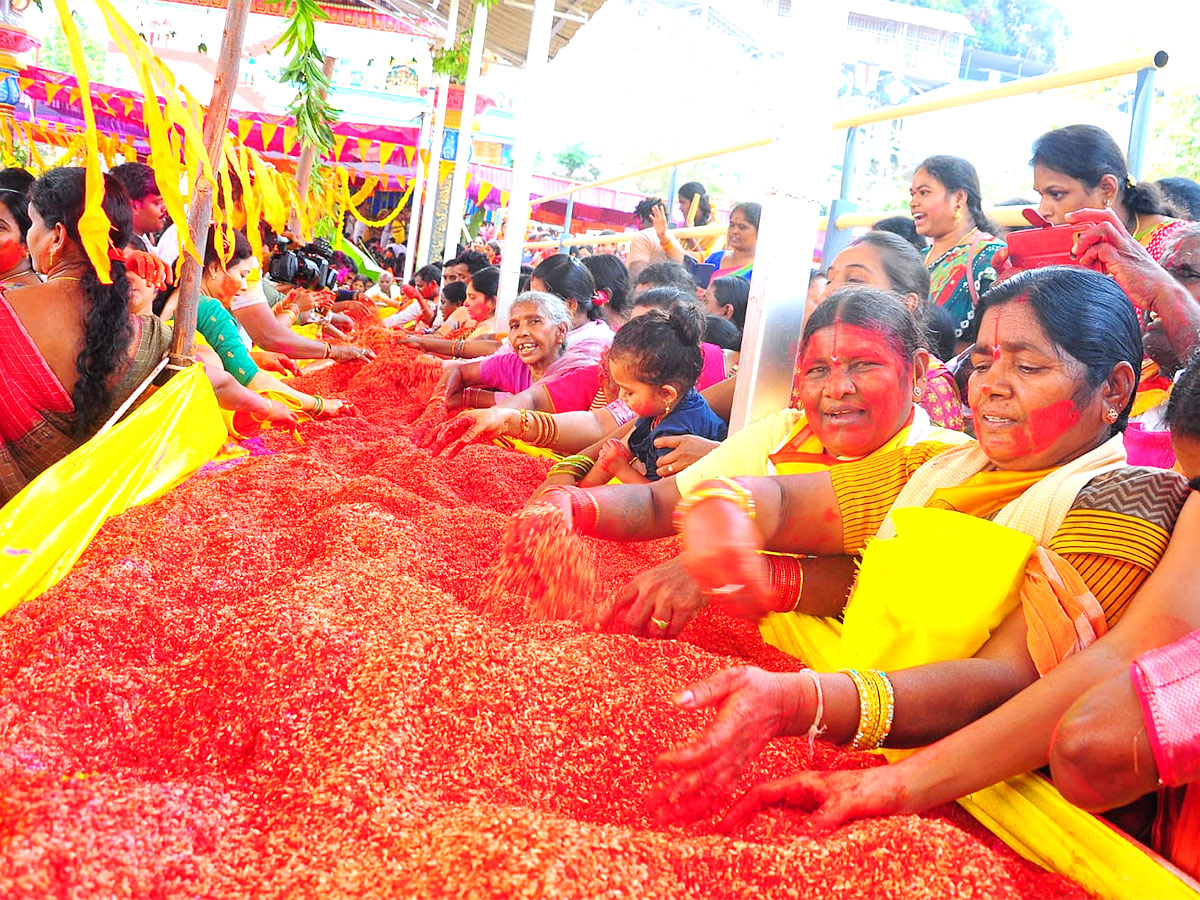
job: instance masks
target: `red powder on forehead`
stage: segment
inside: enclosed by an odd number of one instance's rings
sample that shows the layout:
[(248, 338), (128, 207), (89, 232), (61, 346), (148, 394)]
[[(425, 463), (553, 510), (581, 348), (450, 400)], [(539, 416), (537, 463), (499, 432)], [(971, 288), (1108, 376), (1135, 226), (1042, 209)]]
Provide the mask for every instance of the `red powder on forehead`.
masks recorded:
[[(297, 381), (351, 399), (363, 415), (303, 425), (303, 447), (286, 434), (265, 432), (245, 462), (196, 476), (161, 499), (110, 520), (63, 583), (0, 619), (0, 773), (0, 896), (293, 898), (426, 897), (680, 897), (928, 898), (953, 896), (1084, 897), (1080, 888), (1025, 861), (956, 809), (858, 822), (818, 839), (801, 836), (802, 814), (770, 811), (733, 838), (714, 834), (711, 820), (665, 829), (647, 801), (663, 776), (653, 762), (660, 752), (691, 739), (713, 713), (681, 711), (669, 699), (681, 688), (740, 661), (783, 670), (799, 664), (763, 644), (756, 628), (707, 611), (675, 642), (596, 633), (568, 622), (529, 621), (529, 593), (497, 608), (487, 598), (513, 578), (540, 578), (540, 604), (568, 604), (572, 586), (593, 581), (601, 598), (679, 551), (676, 539), (629, 546), (577, 538), (544, 521), (524, 538), (510, 534), (510, 520), (545, 476), (550, 463), (489, 445), (468, 445), (455, 459), (436, 458), (404, 438), (424, 406), (413, 353), (369, 332), (379, 360), (337, 366)], [(775, 741), (737, 781), (736, 790), (804, 768), (862, 768), (880, 760), (818, 743), (814, 759), (799, 739)], [(537, 572), (503, 571), (504, 560), (531, 562)]]

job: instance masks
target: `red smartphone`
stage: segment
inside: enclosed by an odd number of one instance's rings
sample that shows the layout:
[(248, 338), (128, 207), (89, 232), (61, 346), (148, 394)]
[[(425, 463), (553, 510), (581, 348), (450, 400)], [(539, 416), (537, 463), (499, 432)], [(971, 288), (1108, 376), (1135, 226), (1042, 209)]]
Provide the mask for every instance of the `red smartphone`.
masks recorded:
[(1078, 236), (1084, 231), (1085, 227), (1069, 224), (1054, 226), (1034, 209), (1024, 209), (1023, 214), (1036, 227), (1010, 232), (1007, 237), (1010, 264), (1016, 269), (1029, 269), (1055, 265), (1080, 265), (1079, 261), (1071, 255), (1071, 250)]

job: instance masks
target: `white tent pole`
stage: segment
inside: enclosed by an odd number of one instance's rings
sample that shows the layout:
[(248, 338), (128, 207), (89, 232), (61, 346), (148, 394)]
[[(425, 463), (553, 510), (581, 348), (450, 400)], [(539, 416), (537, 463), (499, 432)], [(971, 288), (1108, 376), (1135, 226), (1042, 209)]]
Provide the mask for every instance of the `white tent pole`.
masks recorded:
[(422, 151), (426, 148), (431, 129), (434, 112), (433, 104), (429, 103), (422, 114), (419, 140), (416, 147), (413, 193), (411, 198), (410, 215), (407, 233), (406, 251), (402, 282), (407, 283), (412, 279), (416, 266), (417, 241), (421, 218), (420, 214), (422, 205), (425, 170), (421, 155)]
[(534, 154), (533, 141), (539, 101), (544, 92), (542, 73), (548, 61), (555, 0), (534, 0), (528, 48), (519, 96), (514, 104), (514, 119), (517, 129), (514, 145), (512, 187), (508, 204), (506, 229), (502, 255), (500, 294), (497, 301), (496, 318), (498, 330), (507, 331), (508, 314), (518, 285), (525, 236), (530, 214), (529, 199), (532, 185)]
[[(432, 242), (438, 183), (440, 177), (441, 149), (444, 136), (444, 126), (448, 97), (449, 77), (441, 74), (436, 81), (437, 102), (433, 125), (420, 226), (419, 250), (421, 266), (428, 264), (433, 258), (431, 246)], [(447, 22), (447, 34), (443, 48), (450, 49), (457, 39), (459, 0), (451, 0)]]
[(475, 9), (462, 109), (458, 135), (447, 219), (447, 231), (444, 254), (445, 261), (453, 260), (463, 220), (466, 197), (466, 177), (472, 148), (475, 111), (488, 15), (487, 3), (477, 3)]
[(805, 269), (813, 254), (824, 182), (817, 174), (828, 171), (830, 146), (823, 140), (815, 139), (813, 125), (832, 120), (839, 44), (845, 28), (845, 8), (839, 4), (827, 3), (792, 7), (787, 59), (790, 71), (786, 73), (787, 83), (818, 86), (806, 95), (805, 116), (784, 117), (770, 150), (776, 161), (770, 168), (777, 178), (764, 199), (730, 426), (732, 432), (789, 405), (797, 350), (804, 320), (808, 279), (795, 277), (797, 261)]

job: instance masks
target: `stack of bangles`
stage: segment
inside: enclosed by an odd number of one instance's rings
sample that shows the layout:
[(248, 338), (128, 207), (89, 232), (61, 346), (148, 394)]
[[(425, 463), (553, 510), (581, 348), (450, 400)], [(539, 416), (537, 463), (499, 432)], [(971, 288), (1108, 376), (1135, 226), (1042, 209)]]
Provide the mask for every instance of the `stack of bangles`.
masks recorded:
[(889, 734), (893, 723), (895, 700), (893, 685), (885, 672), (875, 670), (842, 669), (841, 673), (850, 676), (859, 695), (860, 715), (858, 727), (850, 746), (853, 750), (871, 750), (881, 747)]
[(673, 525), (677, 532), (682, 532), (684, 521), (687, 515), (695, 505), (706, 500), (715, 499), (725, 500), (736, 505), (752, 520), (755, 516), (755, 504), (752, 492), (733, 478), (721, 477), (703, 483), (695, 490), (677, 504), (672, 514)]
[(329, 358), (332, 353), (332, 346), (328, 341), (323, 342), (325, 350), (323, 358)]
[(597, 499), (587, 490), (579, 487), (560, 485), (553, 485), (543, 492), (542, 497), (553, 492), (561, 492), (567, 494), (570, 500), (574, 527), (576, 531), (586, 534), (591, 533), (595, 528), (598, 522), (600, 512)]
[(310, 412), (314, 418), (320, 416), (324, 410), (325, 406), (325, 403), (322, 397), (313, 395), (314, 406)]
[(804, 573), (800, 558), (791, 555), (765, 554), (768, 564), (772, 593), (781, 603), (778, 610), (794, 612), (799, 608), (804, 584)]
[(458, 359), (462, 358), (463, 353), (467, 339), (463, 338), (456, 341), (453, 346), (452, 352), (453, 358)]
[(483, 394), (483, 389), (476, 387), (465, 387), (462, 392), (463, 405), (470, 408), (480, 408), (480, 404)]
[(552, 447), (558, 444), (559, 436), (559, 425), (552, 414), (520, 409), (518, 438), (533, 446), (544, 447)]
[(569, 475), (580, 481), (590, 472), (596, 462), (584, 454), (574, 454), (566, 457), (554, 464), (549, 471), (549, 476), (562, 475)]

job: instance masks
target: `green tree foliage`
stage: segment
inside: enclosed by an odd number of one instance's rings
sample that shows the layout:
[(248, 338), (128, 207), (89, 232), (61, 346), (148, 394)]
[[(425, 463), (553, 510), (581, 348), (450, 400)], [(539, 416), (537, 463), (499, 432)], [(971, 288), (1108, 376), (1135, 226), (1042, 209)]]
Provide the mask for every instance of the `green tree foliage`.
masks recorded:
[(1153, 142), (1148, 156), (1153, 164), (1149, 177), (1156, 178), (1178, 176), (1200, 180), (1200, 94), (1183, 92), (1163, 100), (1156, 100), (1151, 116), (1155, 123)]
[(1065, 33), (1063, 18), (1059, 10), (1048, 0), (899, 0), (915, 6), (963, 14), (975, 29), (975, 39), (968, 39), (968, 43), (983, 49), (1053, 65), (1055, 61), (1055, 40)]
[(599, 178), (600, 170), (592, 161), (596, 155), (584, 149), (582, 142), (577, 142), (554, 154), (554, 160), (566, 178), (575, 179), (578, 173), (581, 178), (585, 175), (593, 179)]
[[(40, 57), (40, 64), (45, 68), (68, 73), (73, 71), (66, 39), (59, 21), (54, 16), (47, 29)], [(91, 77), (99, 79), (104, 72), (106, 53), (105, 45), (94, 37), (77, 13), (72, 13), (78, 22), (87, 69)]]
[(330, 18), (320, 7), (316, 0), (283, 0), (289, 19), (288, 25), (275, 46), (283, 48), (291, 57), (280, 74), (280, 81), (294, 84), (299, 92), (288, 110), (295, 118), (302, 141), (316, 145), (320, 156), (333, 146), (332, 125), (341, 113), (325, 99), (330, 85), (323, 69), (323, 55), (316, 43), (316, 22)]

